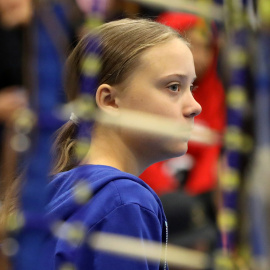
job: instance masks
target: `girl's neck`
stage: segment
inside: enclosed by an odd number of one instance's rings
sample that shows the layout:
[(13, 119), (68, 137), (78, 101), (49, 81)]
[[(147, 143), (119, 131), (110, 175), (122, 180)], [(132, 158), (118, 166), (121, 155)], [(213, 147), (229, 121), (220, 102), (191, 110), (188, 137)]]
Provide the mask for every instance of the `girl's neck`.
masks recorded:
[(86, 164), (105, 165), (113, 167), (125, 172), (130, 173), (137, 176), (141, 174), (144, 169), (144, 166), (140, 166), (139, 162), (129, 147), (125, 144), (114, 130), (109, 130), (106, 127), (106, 132), (101, 128), (97, 128), (92, 134), (91, 145), (87, 155), (82, 162), (82, 164)]

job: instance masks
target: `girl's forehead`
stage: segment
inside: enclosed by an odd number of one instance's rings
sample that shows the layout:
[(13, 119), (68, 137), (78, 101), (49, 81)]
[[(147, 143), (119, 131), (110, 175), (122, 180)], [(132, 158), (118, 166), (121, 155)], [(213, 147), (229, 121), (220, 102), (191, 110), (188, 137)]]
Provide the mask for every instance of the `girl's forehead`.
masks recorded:
[(173, 39), (165, 42), (161, 44), (156, 45), (146, 50), (145, 51), (142, 55), (142, 60), (147, 62), (151, 61), (155, 61), (157, 59), (166, 59), (171, 60), (176, 57), (177, 59), (182, 58), (188, 58), (193, 57), (189, 48), (185, 43), (185, 42), (180, 39), (176, 38)]
[(193, 56), (189, 48), (184, 41), (178, 38), (173, 39), (168, 41), (150, 48), (143, 53), (140, 60), (141, 64), (140, 66), (141, 72), (146, 72), (146, 70), (149, 74), (152, 72), (160, 73), (161, 72), (167, 75), (171, 73), (189, 75), (195, 77), (195, 72)]

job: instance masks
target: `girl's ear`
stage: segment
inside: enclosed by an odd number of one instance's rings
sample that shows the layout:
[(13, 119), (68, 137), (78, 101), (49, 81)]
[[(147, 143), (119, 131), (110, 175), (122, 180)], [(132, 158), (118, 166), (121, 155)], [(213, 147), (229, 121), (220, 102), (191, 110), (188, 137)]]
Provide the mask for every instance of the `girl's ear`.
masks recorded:
[(110, 111), (114, 111), (118, 109), (118, 101), (117, 90), (113, 87), (107, 84), (103, 84), (99, 86), (96, 93), (96, 103), (99, 109), (109, 112)]

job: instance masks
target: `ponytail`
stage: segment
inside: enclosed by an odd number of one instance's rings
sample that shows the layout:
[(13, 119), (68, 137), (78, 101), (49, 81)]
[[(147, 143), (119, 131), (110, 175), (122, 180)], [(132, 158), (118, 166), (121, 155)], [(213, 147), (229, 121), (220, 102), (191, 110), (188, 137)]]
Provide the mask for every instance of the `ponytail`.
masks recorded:
[(77, 166), (78, 164), (78, 159), (76, 158), (75, 151), (75, 146), (76, 146), (78, 130), (79, 130), (78, 124), (71, 120), (58, 129), (56, 133), (56, 138), (54, 142), (52, 150), (53, 152), (54, 159), (53, 163), (55, 164), (52, 169), (51, 174), (57, 174), (57, 173), (69, 170)]

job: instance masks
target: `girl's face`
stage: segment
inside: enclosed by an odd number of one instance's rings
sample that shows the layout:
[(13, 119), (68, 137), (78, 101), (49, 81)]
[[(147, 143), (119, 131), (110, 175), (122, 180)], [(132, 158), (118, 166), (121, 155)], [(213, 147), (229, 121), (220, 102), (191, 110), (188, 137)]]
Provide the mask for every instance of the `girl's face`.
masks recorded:
[[(192, 126), (194, 121), (194, 117), (201, 112), (201, 107), (195, 100), (192, 94), (193, 82), (196, 77), (192, 53), (185, 43), (178, 38), (174, 38), (166, 43), (153, 47), (145, 51), (141, 56), (140, 63), (129, 78), (125, 83), (126, 88), (120, 92), (118, 102), (119, 109), (126, 108), (155, 114), (173, 119), (184, 125)], [(123, 139), (129, 143), (137, 154), (143, 154), (146, 159), (156, 159), (153, 162), (182, 155), (187, 151), (187, 139), (183, 140), (151, 135), (138, 132), (123, 132)]]

